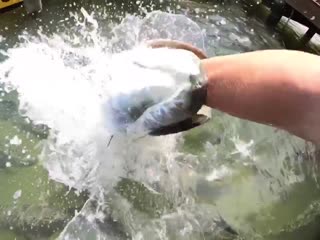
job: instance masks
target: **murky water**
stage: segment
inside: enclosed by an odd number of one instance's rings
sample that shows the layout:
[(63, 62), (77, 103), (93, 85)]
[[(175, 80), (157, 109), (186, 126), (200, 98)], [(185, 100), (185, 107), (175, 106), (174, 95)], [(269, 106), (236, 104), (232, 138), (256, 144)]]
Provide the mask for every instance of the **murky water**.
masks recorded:
[[(2, 99), (0, 103), (0, 180), (0, 239), (228, 239), (316, 239), (318, 232), (315, 227), (319, 210), (318, 176), (314, 147), (297, 138), (272, 128), (240, 120), (215, 111), (211, 121), (202, 127), (183, 134), (160, 137), (149, 137), (136, 141), (117, 136), (107, 148), (111, 132), (105, 125), (101, 107), (113, 90), (108, 79), (113, 54), (131, 48), (147, 39), (162, 37), (187, 41), (205, 50), (209, 56), (222, 55), (259, 49), (282, 48), (281, 40), (275, 33), (271, 33), (259, 22), (247, 18), (238, 5), (209, 4), (184, 1), (164, 1), (145, 4), (141, 1), (120, 3), (99, 1), (82, 3), (50, 1), (37, 19), (23, 15), (23, 8), (0, 16), (0, 40), (1, 52), (0, 75)], [(135, 84), (133, 79), (127, 79), (127, 84)]]

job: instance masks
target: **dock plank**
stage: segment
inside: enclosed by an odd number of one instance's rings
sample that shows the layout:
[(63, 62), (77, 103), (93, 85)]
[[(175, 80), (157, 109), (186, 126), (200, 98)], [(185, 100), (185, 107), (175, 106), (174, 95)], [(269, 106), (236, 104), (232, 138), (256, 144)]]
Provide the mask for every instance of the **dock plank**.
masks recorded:
[(291, 6), (293, 9), (301, 14), (313, 25), (319, 30), (320, 28), (320, 0), (285, 0), (287, 4)]

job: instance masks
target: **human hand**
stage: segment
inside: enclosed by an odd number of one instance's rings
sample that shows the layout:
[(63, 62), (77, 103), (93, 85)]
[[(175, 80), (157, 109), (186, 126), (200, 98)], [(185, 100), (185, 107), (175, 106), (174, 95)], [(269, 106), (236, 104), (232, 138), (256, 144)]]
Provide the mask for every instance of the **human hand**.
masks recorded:
[(320, 72), (320, 57), (316, 55), (300, 51), (271, 49), (269, 50), (262, 50), (225, 56), (221, 56), (203, 60), (202, 65), (205, 70), (208, 79), (207, 88), (207, 106), (229, 114), (233, 116), (282, 129), (302, 138), (316, 143), (320, 143), (320, 113), (319, 109), (320, 101), (320, 84), (319, 80)]
[[(111, 116), (111, 125), (115, 132), (123, 132), (128, 134), (141, 135), (163, 135), (176, 133), (188, 130), (204, 123), (208, 120), (207, 116), (197, 114), (200, 109), (204, 104), (206, 99), (206, 77), (202, 69), (200, 60), (206, 57), (202, 51), (190, 45), (181, 42), (165, 40), (157, 40), (131, 50), (123, 52), (114, 56), (110, 67), (111, 73), (113, 94), (109, 99), (106, 106), (108, 116)], [(129, 77), (132, 81), (128, 82)]]

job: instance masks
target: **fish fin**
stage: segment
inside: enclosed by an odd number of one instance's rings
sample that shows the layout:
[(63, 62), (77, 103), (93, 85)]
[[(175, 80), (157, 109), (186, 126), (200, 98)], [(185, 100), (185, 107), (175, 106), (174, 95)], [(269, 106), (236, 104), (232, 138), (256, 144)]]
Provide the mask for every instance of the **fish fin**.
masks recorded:
[(192, 116), (192, 117), (177, 123), (176, 123), (166, 126), (153, 130), (148, 134), (152, 136), (157, 136), (173, 134), (190, 130), (191, 129), (202, 125), (207, 122), (210, 118), (207, 117), (207, 116), (200, 114), (199, 114)]

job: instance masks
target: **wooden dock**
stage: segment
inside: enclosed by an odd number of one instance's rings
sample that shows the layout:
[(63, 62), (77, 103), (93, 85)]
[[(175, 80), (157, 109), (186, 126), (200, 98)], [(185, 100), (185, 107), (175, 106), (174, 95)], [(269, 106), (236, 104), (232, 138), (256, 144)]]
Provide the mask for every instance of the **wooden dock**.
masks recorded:
[(0, 0), (0, 13), (7, 11), (9, 11), (14, 8), (17, 7), (23, 3), (24, 6), (27, 12), (27, 13), (34, 14), (41, 11), (42, 9), (42, 0)]
[(309, 42), (316, 33), (320, 34), (320, 0), (264, 0), (261, 2), (271, 8), (271, 14), (268, 19), (267, 22), (270, 26), (278, 24), (282, 16), (285, 16), (306, 26), (308, 30), (301, 39), (300, 43), (302, 46)]
[(22, 2), (22, 0), (0, 0), (0, 9), (2, 9), (13, 6), (17, 4)]

